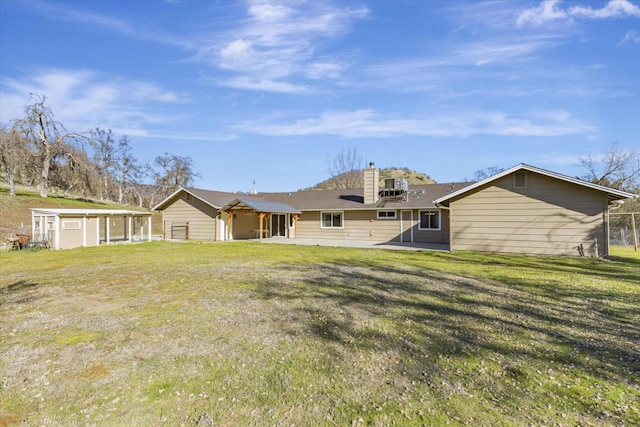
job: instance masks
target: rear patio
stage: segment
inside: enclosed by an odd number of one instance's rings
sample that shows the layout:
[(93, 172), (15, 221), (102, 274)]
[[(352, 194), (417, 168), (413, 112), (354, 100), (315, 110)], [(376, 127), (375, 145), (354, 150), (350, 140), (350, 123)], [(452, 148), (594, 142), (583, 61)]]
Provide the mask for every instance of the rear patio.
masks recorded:
[(429, 251), (450, 252), (449, 244), (408, 242), (381, 242), (358, 240), (324, 239), (302, 238), (289, 239), (280, 237), (270, 237), (261, 239), (249, 239), (252, 241), (270, 244), (282, 244), (312, 246), (342, 247), (355, 248), (378, 249), (397, 250), (420, 251)]

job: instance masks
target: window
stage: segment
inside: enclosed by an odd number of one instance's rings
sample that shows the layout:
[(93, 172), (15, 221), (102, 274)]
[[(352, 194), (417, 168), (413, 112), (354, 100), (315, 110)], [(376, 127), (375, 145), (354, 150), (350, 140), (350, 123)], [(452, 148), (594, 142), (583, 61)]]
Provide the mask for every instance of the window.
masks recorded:
[(321, 212), (321, 228), (343, 228), (343, 212)]
[(76, 221), (64, 221), (62, 222), (62, 226), (63, 230), (80, 230), (81, 228), (81, 224), (79, 220), (74, 220)]
[(396, 211), (394, 210), (390, 210), (392, 211), (378, 211), (377, 214), (377, 218), (380, 219), (395, 219), (396, 217)]
[(513, 176), (513, 187), (517, 189), (518, 188), (522, 189), (527, 188), (527, 174), (524, 172), (516, 172)]
[(440, 211), (436, 210), (431, 210), (427, 211), (420, 211), (420, 218), (419, 229), (424, 230), (440, 230)]

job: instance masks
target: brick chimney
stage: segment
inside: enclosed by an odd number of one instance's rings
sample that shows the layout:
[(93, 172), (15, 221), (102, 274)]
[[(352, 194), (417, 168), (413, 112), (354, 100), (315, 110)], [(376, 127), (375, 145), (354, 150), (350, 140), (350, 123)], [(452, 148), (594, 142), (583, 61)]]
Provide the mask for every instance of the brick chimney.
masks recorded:
[(364, 204), (374, 204), (378, 202), (379, 196), (379, 170), (375, 166), (373, 162), (371, 162), (368, 168), (364, 170), (363, 180), (364, 182)]

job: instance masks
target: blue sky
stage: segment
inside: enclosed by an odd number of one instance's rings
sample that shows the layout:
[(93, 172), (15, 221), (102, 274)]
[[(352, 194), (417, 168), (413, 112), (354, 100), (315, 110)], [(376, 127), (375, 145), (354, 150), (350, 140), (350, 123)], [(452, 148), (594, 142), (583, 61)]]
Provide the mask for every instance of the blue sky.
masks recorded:
[(460, 181), (479, 169), (526, 163), (574, 176), (584, 174), (578, 159), (599, 154), (611, 141), (629, 149), (640, 147), (640, 0), (392, 1), (376, 0), (310, 1), (25, 1), (1, 0), (0, 5), (0, 123), (5, 124), (20, 117), (33, 92), (45, 96), (57, 119), (71, 131), (85, 131), (94, 127), (111, 128), (116, 135), (128, 135), (135, 157), (145, 162), (164, 152), (191, 157), (201, 177), (194, 182), (197, 187), (227, 191), (248, 191), (254, 187), (260, 191), (287, 191), (308, 187), (328, 177), (328, 160), (344, 149), (354, 148), (379, 167), (406, 167), (429, 174), (439, 182)]

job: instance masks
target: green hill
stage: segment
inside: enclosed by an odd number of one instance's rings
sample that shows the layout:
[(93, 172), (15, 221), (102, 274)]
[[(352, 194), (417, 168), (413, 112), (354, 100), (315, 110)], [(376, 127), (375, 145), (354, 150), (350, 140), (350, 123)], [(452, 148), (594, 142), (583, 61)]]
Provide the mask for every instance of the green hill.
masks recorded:
[[(395, 178), (406, 178), (410, 185), (420, 185), (436, 183), (429, 175), (406, 168), (397, 168), (393, 167), (380, 169), (380, 186), (383, 187), (386, 179)], [(358, 170), (354, 170), (323, 181), (304, 190), (328, 190), (344, 188), (340, 183), (346, 181), (357, 184), (351, 188), (358, 188), (362, 187), (362, 171)]]

